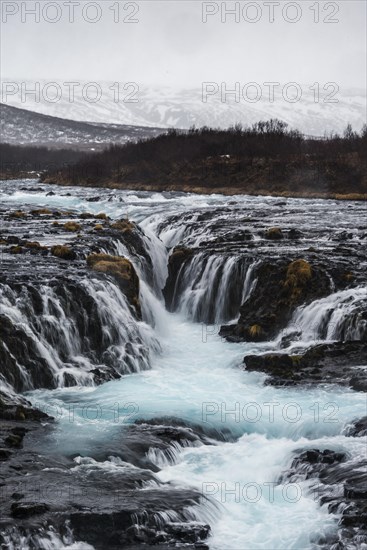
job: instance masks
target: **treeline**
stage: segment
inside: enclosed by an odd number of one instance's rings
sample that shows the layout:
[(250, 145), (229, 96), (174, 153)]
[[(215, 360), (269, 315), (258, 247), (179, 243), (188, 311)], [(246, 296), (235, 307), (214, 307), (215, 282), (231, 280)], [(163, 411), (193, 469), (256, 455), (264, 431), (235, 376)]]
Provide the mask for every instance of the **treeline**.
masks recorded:
[(187, 131), (172, 129), (156, 137), (122, 145), (111, 145), (102, 152), (88, 153), (66, 150), (52, 151), (45, 148), (0, 146), (0, 152), (5, 151), (6, 164), (41, 172), (41, 181), (66, 185), (79, 185), (154, 190), (178, 190), (200, 192), (216, 192), (260, 194), (282, 194), (298, 196), (329, 196), (339, 194), (349, 194), (362, 195), (366, 194), (367, 132), (366, 126), (357, 134), (349, 124), (342, 135), (332, 134), (317, 139), (306, 136), (295, 130), (289, 129), (286, 123), (276, 119), (259, 122), (250, 127), (235, 126), (226, 130), (204, 127), (199, 129), (194, 127)]
[(217, 192), (261, 194), (282, 194), (298, 196), (329, 196), (339, 194), (363, 195), (366, 191), (367, 130), (365, 125), (361, 133), (354, 132), (349, 124), (342, 136), (333, 134), (320, 139), (313, 139), (288, 128), (287, 124), (277, 119), (259, 122), (250, 127), (235, 126), (225, 130), (205, 127), (186, 131), (172, 129), (157, 137), (121, 146), (113, 145), (103, 152), (92, 154), (66, 169), (50, 171), (42, 180), (55, 183), (153, 190), (177, 190), (203, 192)]
[(86, 158), (86, 154), (80, 151), (69, 149), (48, 149), (47, 147), (27, 146), (17, 146), (4, 143), (0, 143), (0, 176), (5, 177), (16, 176), (17, 174), (40, 173), (47, 171), (52, 171), (61, 169), (71, 165), (79, 161), (83, 158)]

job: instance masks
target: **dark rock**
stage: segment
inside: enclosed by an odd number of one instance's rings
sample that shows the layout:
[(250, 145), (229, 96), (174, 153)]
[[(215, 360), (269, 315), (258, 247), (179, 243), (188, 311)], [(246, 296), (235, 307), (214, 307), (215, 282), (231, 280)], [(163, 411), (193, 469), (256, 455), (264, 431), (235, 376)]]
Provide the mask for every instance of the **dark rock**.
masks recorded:
[(346, 435), (352, 437), (362, 437), (367, 435), (367, 416), (355, 421), (352, 426), (347, 428), (346, 432)]
[(21, 446), (23, 437), (19, 435), (15, 434), (10, 434), (5, 440), (5, 444), (10, 447), (17, 447), (19, 448)]
[(360, 548), (362, 542), (367, 542), (367, 460), (357, 460), (350, 458), (346, 453), (329, 450), (312, 449), (299, 452), (292, 462), (290, 469), (281, 475), (279, 482), (283, 483), (289, 481), (293, 483), (307, 479), (315, 479), (310, 489), (321, 505), (327, 505), (329, 513), (338, 515), (340, 519), (337, 533), (328, 535), (320, 535), (317, 541), (320, 548), (327, 549), (331, 548), (335, 549)]
[(302, 233), (300, 230), (293, 228), (289, 230), (287, 236), (288, 238), (293, 240), (298, 239), (299, 239), (302, 237)]
[(9, 459), (12, 453), (8, 449), (4, 449), (0, 448), (0, 461), (4, 461)]
[(24, 503), (26, 502), (18, 503), (19, 502), (11, 504), (11, 512), (14, 518), (27, 518), (32, 516), (37, 515), (43, 514), (49, 510), (49, 507), (44, 503)]
[(200, 525), (194, 526), (190, 525), (170, 523), (166, 527), (166, 531), (169, 535), (173, 535), (173, 539), (187, 543), (195, 543), (207, 539), (210, 533), (210, 525)]
[(21, 240), (16, 236), (8, 236), (7, 239), (7, 243), (10, 245), (16, 245), (20, 244)]
[(52, 255), (65, 260), (75, 260), (77, 256), (74, 250), (72, 250), (69, 246), (61, 245), (57, 245), (53, 247), (52, 246), (51, 251)]
[(27, 365), (27, 370), (31, 378), (33, 377), (37, 382), (36, 387), (54, 387), (55, 383), (53, 377), (46, 360), (40, 356), (39, 351), (33, 339), (23, 330), (17, 326), (13, 325), (10, 319), (4, 315), (0, 315), (0, 372), (16, 391), (20, 392), (30, 389), (18, 365)]
[(278, 227), (274, 227), (266, 230), (262, 235), (265, 239), (272, 240), (280, 240), (284, 238), (284, 236), (281, 229)]
[(109, 274), (113, 276), (128, 299), (130, 303), (135, 309), (140, 319), (141, 317), (141, 313), (139, 295), (139, 289), (140, 285), (138, 276), (133, 265), (129, 259), (118, 256), (114, 256), (106, 254), (92, 254), (87, 257), (87, 265), (97, 272)]
[(290, 355), (282, 353), (274, 353), (261, 355), (245, 356), (244, 361), (246, 370), (263, 372), (271, 376), (267, 382), (274, 385), (315, 384), (328, 382), (351, 386), (354, 390), (357, 381), (362, 386), (366, 385), (367, 377), (365, 369), (358, 369), (354, 368), (367, 363), (367, 344), (362, 342), (346, 342), (342, 343), (320, 344), (309, 349), (302, 355)]
[(163, 291), (168, 309), (173, 311), (175, 307), (174, 299), (175, 289), (177, 278), (180, 271), (184, 264), (189, 261), (193, 256), (194, 251), (186, 247), (178, 246), (173, 249), (169, 257), (168, 268), (168, 275), (165, 287)]
[(324, 270), (312, 265), (305, 260), (300, 259), (290, 262), (284, 262), (284, 260), (276, 260), (271, 263), (262, 263), (256, 270), (257, 283), (255, 288), (250, 296), (240, 308), (240, 318), (237, 324), (229, 328), (221, 327), (220, 334), (232, 341), (264, 341), (273, 339), (288, 324), (295, 309), (302, 304), (309, 303), (330, 293), (330, 278)]
[(351, 486), (347, 484), (344, 486), (344, 496), (349, 499), (366, 499), (367, 501), (367, 481), (366, 483), (360, 482), (362, 483), (351, 485)]
[(302, 334), (300, 331), (293, 331), (293, 332), (286, 334), (288, 335), (283, 336), (280, 343), (280, 347), (281, 349), (288, 348), (293, 342), (297, 341), (301, 338)]

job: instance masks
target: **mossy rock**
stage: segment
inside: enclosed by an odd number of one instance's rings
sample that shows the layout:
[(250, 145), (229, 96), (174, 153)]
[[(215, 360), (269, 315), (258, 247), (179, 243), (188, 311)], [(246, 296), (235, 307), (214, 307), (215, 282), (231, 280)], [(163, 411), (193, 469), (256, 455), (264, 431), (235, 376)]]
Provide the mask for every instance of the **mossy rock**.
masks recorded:
[(131, 276), (133, 268), (134, 269), (131, 263), (128, 259), (118, 256), (114, 256), (106, 254), (92, 254), (87, 257), (87, 262), (88, 266), (97, 271), (108, 273), (112, 273), (124, 279), (129, 279)]
[(102, 224), (96, 224), (93, 229), (96, 231), (102, 231), (104, 229)]
[(10, 212), (10, 217), (19, 219), (26, 218), (27, 214), (24, 212), (20, 210), (18, 210), (11, 213)]
[(267, 230), (264, 235), (265, 238), (269, 240), (280, 240), (284, 238), (284, 236), (281, 229), (278, 227), (274, 227), (267, 229)]
[(174, 248), (170, 256), (170, 261), (172, 261), (181, 260), (186, 258), (192, 256), (193, 252), (192, 250), (186, 247), (180, 246)]
[(139, 318), (141, 315), (139, 296), (139, 279), (132, 263), (128, 259), (118, 256), (114, 256), (102, 253), (98, 254), (92, 254), (87, 257), (87, 265), (95, 271), (113, 276), (128, 299), (129, 303), (135, 308)]
[(94, 216), (95, 219), (103, 220), (107, 220), (110, 218), (105, 214), (107, 213), (100, 213)]
[(87, 212), (86, 213), (82, 213), (80, 216), (80, 218), (84, 220), (87, 219), (91, 219), (95, 218), (94, 214)]
[(353, 281), (355, 277), (351, 272), (348, 272), (344, 274), (344, 277), (345, 281), (349, 282)]
[(122, 219), (115, 222), (111, 225), (111, 228), (116, 229), (124, 233), (132, 231), (135, 227), (134, 224), (127, 219)]
[[(240, 317), (237, 323), (228, 328), (222, 327), (220, 333), (227, 338), (236, 341), (264, 341), (273, 339), (278, 335), (281, 329), (286, 327), (289, 322), (296, 307), (306, 304), (330, 294), (331, 287), (330, 278), (325, 269), (316, 263), (312, 265), (304, 259), (285, 260), (279, 259), (260, 264), (256, 269), (255, 274), (257, 281), (256, 287), (250, 296), (240, 309)], [(262, 327), (262, 332), (258, 330), (257, 326)]]
[(286, 279), (284, 283), (285, 287), (290, 288), (293, 295), (294, 293), (298, 294), (301, 287), (305, 287), (312, 277), (312, 269), (310, 264), (306, 260), (302, 259), (297, 259), (289, 264), (287, 268)]
[(79, 231), (82, 229), (81, 225), (76, 222), (71, 221), (64, 223), (63, 227), (66, 231), (75, 232)]
[(23, 247), (18, 245), (19, 246), (13, 246), (9, 249), (9, 253), (12, 254), (16, 255), (17, 254), (23, 254), (25, 251)]
[(51, 210), (50, 210), (46, 208), (42, 208), (44, 209), (40, 209), (32, 210), (31, 213), (32, 216), (46, 215), (50, 215), (52, 214)]
[(76, 254), (69, 246), (63, 245), (56, 245), (51, 248), (51, 251), (52, 255), (65, 260), (72, 260), (76, 259)]
[(252, 341), (261, 340), (263, 334), (263, 330), (261, 326), (258, 324), (254, 324), (250, 326), (249, 326), (247, 330), (248, 333), (252, 340)]
[(25, 247), (32, 250), (39, 250), (39, 251), (43, 250), (47, 250), (47, 247), (42, 246), (38, 241), (28, 241), (27, 243), (26, 241)]

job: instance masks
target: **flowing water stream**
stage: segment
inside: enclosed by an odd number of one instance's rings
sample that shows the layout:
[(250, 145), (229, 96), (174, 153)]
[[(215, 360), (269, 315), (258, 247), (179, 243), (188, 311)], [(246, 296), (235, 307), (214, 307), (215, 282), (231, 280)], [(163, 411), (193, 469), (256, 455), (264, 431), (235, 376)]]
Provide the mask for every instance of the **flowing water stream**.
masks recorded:
[[(212, 550), (309, 549), (320, 535), (336, 529), (336, 518), (317, 502), (310, 491), (311, 481), (290, 484), (278, 483), (281, 473), (290, 466), (293, 451), (310, 448), (345, 450), (356, 460), (365, 454), (365, 438), (344, 437), (345, 427), (354, 419), (366, 415), (366, 394), (325, 384), (311, 388), (278, 388), (263, 384), (266, 376), (240, 369), (244, 356), (278, 348), (279, 341), (260, 343), (229, 343), (218, 335), (219, 325), (236, 318), (236, 308), (227, 307), (231, 296), (240, 306), (256, 282), (251, 275), (253, 264), (239, 265), (240, 251), (235, 251), (222, 262), (220, 256), (208, 255), (206, 243), (210, 241), (213, 220), (189, 223), (193, 216), (215, 211), (224, 233), (229, 222), (241, 225), (244, 218), (270, 223), (307, 228), (304, 247), (312, 240), (322, 247), (329, 247), (328, 230), (337, 225), (340, 231), (355, 227), (364, 206), (354, 202), (351, 206), (333, 201), (287, 199), (286, 205), (279, 206), (280, 199), (253, 197), (196, 196), (181, 194), (160, 194), (107, 191), (95, 202), (86, 201), (97, 192), (77, 188), (63, 189), (48, 185), (39, 192), (28, 192), (22, 183), (2, 185), (2, 199), (7, 206), (15, 208), (25, 205), (60, 208), (81, 212), (105, 212), (112, 218), (127, 217), (139, 223), (147, 236), (147, 247), (153, 259), (155, 278), (154, 285), (148, 283), (141, 265), (135, 264), (141, 279), (141, 298), (144, 320), (138, 324), (140, 338), (135, 341), (137, 358), (141, 341), (149, 348), (149, 359), (137, 360), (125, 376), (96, 387), (90, 385), (87, 374), (80, 377), (78, 386), (27, 392), (28, 399), (57, 419), (57, 426), (47, 442), (51, 450), (76, 454), (76, 466), (92, 467), (95, 461), (89, 457), (95, 447), (111, 441), (121, 426), (143, 419), (175, 418), (201, 427), (205, 434), (217, 434), (209, 445), (183, 446), (173, 445), (170, 457), (158, 450), (150, 450), (150, 458), (159, 468), (157, 479), (178, 487), (195, 487), (207, 498), (192, 513), (193, 519), (210, 522), (212, 529), (209, 545)], [(344, 322), (356, 302), (366, 298), (366, 289), (358, 288), (333, 294), (297, 311), (292, 322), (302, 329), (302, 345), (306, 346), (314, 340), (332, 340), (336, 333), (347, 339), (357, 339), (359, 328)], [(181, 280), (174, 312), (167, 311), (161, 292), (166, 278), (169, 249), (182, 242), (187, 246), (202, 246), (203, 250)], [(112, 288), (105, 290), (94, 285), (87, 289), (105, 311), (107, 331), (118, 327), (122, 338), (126, 337), (124, 305)], [(56, 321), (64, 344), (83, 365), (82, 351), (73, 338), (73, 330), (62, 326), (66, 319), (50, 310), (49, 325)], [(44, 348), (45, 356), (61, 381), (60, 355)], [(100, 468), (125, 467), (112, 458), (100, 464)], [(242, 282), (236, 296), (228, 290), (235, 277)], [(18, 305), (7, 301), (6, 306), (13, 314)], [(119, 361), (119, 350), (114, 350), (113, 361)], [(51, 189), (55, 194), (46, 196)]]

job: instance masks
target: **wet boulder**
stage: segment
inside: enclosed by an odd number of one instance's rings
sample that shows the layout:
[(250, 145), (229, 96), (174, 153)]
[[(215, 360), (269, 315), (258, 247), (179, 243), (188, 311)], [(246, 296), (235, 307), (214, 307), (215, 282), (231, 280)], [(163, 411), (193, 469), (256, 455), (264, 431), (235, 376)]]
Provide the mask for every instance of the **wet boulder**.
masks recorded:
[(338, 383), (344, 386), (349, 386), (358, 391), (360, 387), (367, 387), (367, 376), (363, 365), (367, 365), (367, 344), (362, 342), (339, 342), (327, 344), (320, 344), (312, 347), (303, 354), (291, 355), (284, 353), (274, 353), (259, 355), (249, 355), (244, 357), (245, 370), (261, 372), (269, 375), (268, 383), (274, 385), (293, 385), (297, 384), (308, 385), (323, 383)]
[(269, 240), (280, 240), (284, 238), (284, 235), (280, 227), (273, 227), (268, 229), (261, 235), (266, 239)]
[(118, 256), (114, 256), (107, 254), (92, 254), (87, 257), (87, 265), (95, 271), (113, 276), (126, 296), (129, 302), (135, 309), (140, 318), (141, 315), (140, 303), (139, 296), (139, 280), (134, 267), (129, 259)]
[(352, 437), (360, 437), (367, 436), (367, 416), (366, 416), (362, 418), (354, 421), (351, 426), (348, 427), (346, 431), (346, 435)]
[[(16, 325), (5, 315), (0, 315), (0, 375), (18, 392), (26, 391), (34, 387), (55, 388), (56, 384), (45, 358), (41, 357), (35, 341), (20, 327)], [(25, 374), (24, 365), (26, 365), (27, 376)]]
[(70, 247), (66, 245), (57, 245), (53, 247), (52, 246), (51, 251), (52, 255), (64, 260), (75, 260), (77, 256), (76, 255), (75, 251)]
[(301, 258), (291, 261), (275, 259), (271, 262), (264, 262), (256, 269), (255, 276), (257, 280), (254, 290), (240, 309), (240, 317), (237, 324), (221, 327), (220, 334), (231, 341), (264, 341), (273, 339), (289, 322), (295, 309), (302, 304), (309, 303), (330, 293), (330, 280), (328, 274), (321, 268)]

